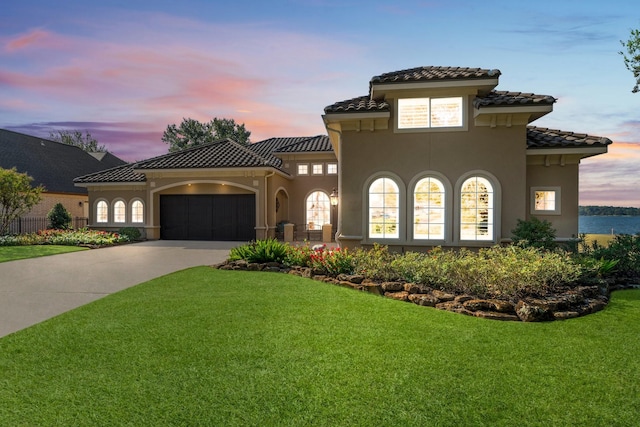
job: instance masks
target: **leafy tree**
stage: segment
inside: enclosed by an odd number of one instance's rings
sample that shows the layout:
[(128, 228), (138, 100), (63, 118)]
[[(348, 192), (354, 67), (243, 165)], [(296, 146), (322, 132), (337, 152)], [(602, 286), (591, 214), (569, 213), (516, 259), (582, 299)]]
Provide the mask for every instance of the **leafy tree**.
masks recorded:
[(78, 130), (69, 131), (65, 130), (64, 131), (50, 132), (50, 138), (51, 140), (74, 146), (76, 146), (87, 152), (107, 152), (106, 146), (102, 145), (99, 145), (98, 141), (86, 130), (84, 134)]
[(620, 51), (619, 54), (623, 56), (625, 65), (628, 70), (632, 72), (633, 76), (636, 80), (636, 83), (632, 90), (633, 93), (640, 91), (640, 29), (635, 29), (630, 32), (629, 40), (625, 41), (620, 41), (626, 51)]
[(217, 140), (228, 138), (245, 145), (250, 142), (250, 136), (251, 132), (247, 131), (244, 124), (238, 124), (232, 119), (222, 119), (214, 118), (209, 122), (200, 122), (194, 119), (188, 118), (184, 118), (179, 127), (174, 124), (169, 125), (163, 134), (162, 140), (169, 145), (169, 152), (176, 152), (188, 148), (213, 142)]
[(50, 228), (55, 229), (69, 229), (72, 219), (71, 215), (61, 203), (57, 203), (49, 212), (47, 215), (50, 224)]
[(0, 236), (8, 233), (10, 224), (13, 220), (30, 211), (32, 207), (38, 203), (41, 199), (41, 194), (44, 189), (42, 186), (32, 187), (30, 182), (34, 179), (25, 173), (19, 173), (15, 168), (9, 169), (0, 168)]

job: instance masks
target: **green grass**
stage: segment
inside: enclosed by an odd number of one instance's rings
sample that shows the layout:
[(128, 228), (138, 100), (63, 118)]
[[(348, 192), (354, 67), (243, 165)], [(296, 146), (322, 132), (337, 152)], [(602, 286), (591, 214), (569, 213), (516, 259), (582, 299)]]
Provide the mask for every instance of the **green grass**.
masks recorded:
[(606, 310), (582, 318), (539, 324), (490, 321), (427, 308), (284, 274), (222, 271), (199, 267), (160, 278), (105, 298), (0, 340), (0, 425), (177, 425), (264, 426), (277, 425), (352, 426), (491, 426), (534, 425), (627, 426), (636, 424), (640, 411), (637, 401), (640, 388), (640, 290), (616, 292)]
[(39, 257), (84, 250), (88, 248), (73, 246), (47, 245), (31, 245), (29, 246), (0, 246), (0, 262)]

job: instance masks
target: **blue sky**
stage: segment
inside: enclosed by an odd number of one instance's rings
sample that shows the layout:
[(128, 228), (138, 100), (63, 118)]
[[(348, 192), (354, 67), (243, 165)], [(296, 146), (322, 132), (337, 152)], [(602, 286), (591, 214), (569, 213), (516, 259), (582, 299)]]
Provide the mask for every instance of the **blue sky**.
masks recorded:
[(498, 89), (551, 95), (559, 99), (552, 113), (533, 123), (539, 126), (609, 137), (615, 142), (608, 154), (585, 160), (581, 167), (581, 204), (602, 204), (640, 207), (640, 94), (631, 94), (634, 81), (618, 53), (632, 28), (640, 28), (640, 8), (632, 1), (496, 1), (485, 3), (466, 1), (355, 1), (343, 0), (239, 1), (169, 0), (106, 2), (25, 0), (5, 3), (0, 18), (0, 127), (45, 137), (55, 129), (85, 129), (115, 154), (127, 160), (138, 160), (165, 153), (168, 147), (159, 139), (167, 125), (189, 117), (204, 121), (216, 117), (234, 118), (252, 131), (252, 141), (278, 136), (314, 135), (324, 133), (321, 117), (325, 105), (367, 93), (370, 78), (381, 73), (425, 65), (497, 68), (502, 72)]

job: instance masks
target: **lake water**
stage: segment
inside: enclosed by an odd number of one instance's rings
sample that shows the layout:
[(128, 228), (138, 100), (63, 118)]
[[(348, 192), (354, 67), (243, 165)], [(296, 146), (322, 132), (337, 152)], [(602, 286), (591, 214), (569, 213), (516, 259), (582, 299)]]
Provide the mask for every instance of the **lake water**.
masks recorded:
[(579, 216), (579, 233), (590, 234), (635, 234), (640, 233), (640, 216)]

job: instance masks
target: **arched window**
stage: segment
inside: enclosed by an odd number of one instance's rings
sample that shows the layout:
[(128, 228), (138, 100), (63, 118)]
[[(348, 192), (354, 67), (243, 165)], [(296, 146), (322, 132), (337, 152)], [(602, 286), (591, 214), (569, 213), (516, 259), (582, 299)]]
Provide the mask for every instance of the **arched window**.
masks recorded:
[(436, 178), (430, 177), (426, 177), (417, 182), (414, 192), (413, 235), (414, 239), (444, 240), (445, 236), (445, 189), (443, 183)]
[(393, 179), (384, 177), (376, 179), (369, 187), (368, 196), (368, 211), (369, 233), (370, 238), (399, 238), (399, 187)]
[(124, 202), (125, 201), (119, 200), (114, 203), (114, 222), (119, 223), (124, 223), (126, 219), (126, 206)]
[(494, 192), (493, 187), (488, 179), (478, 176), (473, 176), (463, 182), (460, 195), (460, 240), (493, 240), (494, 230)]
[(132, 202), (131, 207), (131, 222), (134, 223), (140, 223), (144, 222), (144, 209), (143, 204), (140, 200), (136, 200)]
[(314, 191), (306, 198), (306, 219), (308, 230), (321, 230), (323, 224), (328, 224), (331, 220), (330, 218), (331, 208), (329, 196), (325, 193), (321, 191)]
[(106, 201), (102, 200), (97, 203), (96, 208), (96, 222), (100, 223), (104, 223), (108, 222), (108, 205)]

